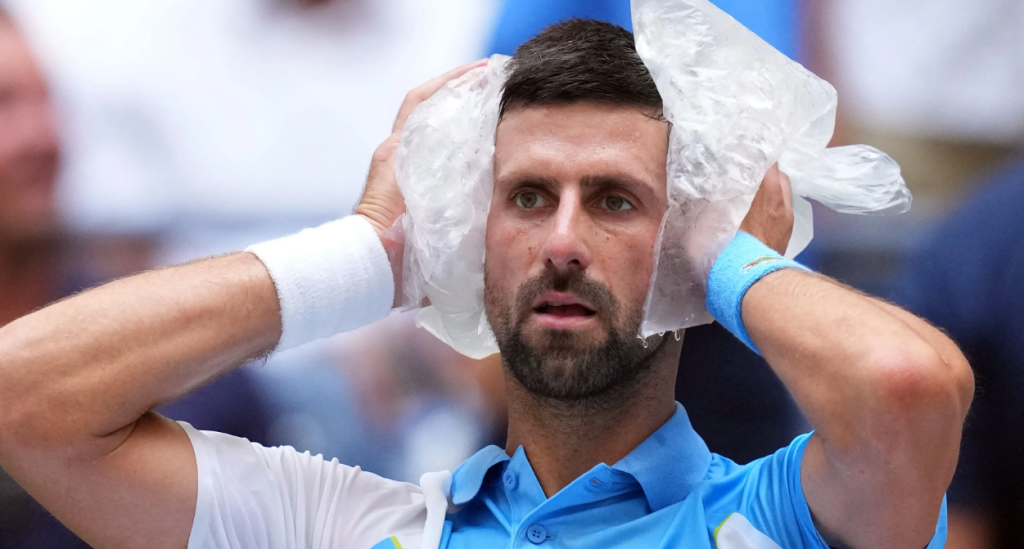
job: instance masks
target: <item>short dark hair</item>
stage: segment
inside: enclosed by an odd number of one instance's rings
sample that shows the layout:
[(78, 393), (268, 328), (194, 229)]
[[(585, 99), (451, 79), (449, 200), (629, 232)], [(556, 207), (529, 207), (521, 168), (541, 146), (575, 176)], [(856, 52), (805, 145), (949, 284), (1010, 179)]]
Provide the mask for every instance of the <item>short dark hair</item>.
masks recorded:
[(619, 26), (595, 20), (573, 18), (550, 26), (520, 46), (508, 66), (508, 77), (504, 87), (500, 105), (500, 118), (512, 109), (536, 104), (573, 103), (588, 100), (649, 108), (661, 116), (662, 100), (652, 77), (637, 53), (632, 33)]

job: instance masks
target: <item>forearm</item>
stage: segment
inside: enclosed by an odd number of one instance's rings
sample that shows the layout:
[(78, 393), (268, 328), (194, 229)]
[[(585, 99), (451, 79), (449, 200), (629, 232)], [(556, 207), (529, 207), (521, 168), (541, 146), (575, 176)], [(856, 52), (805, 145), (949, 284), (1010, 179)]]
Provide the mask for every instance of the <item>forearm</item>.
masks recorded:
[(922, 547), (932, 537), (942, 498), (955, 470), (962, 425), (973, 391), (973, 378), (965, 360), (951, 341), (927, 323), (887, 303), (860, 294), (822, 276), (795, 270), (780, 270), (765, 277), (751, 287), (742, 303), (742, 316), (749, 335), (791, 393), (817, 433), (805, 452), (801, 473), (803, 489), (820, 531), (836, 545), (855, 547)]
[(147, 411), (184, 394), (241, 363), (272, 350), (282, 331), (275, 286), (262, 263), (252, 254), (237, 254), (147, 273), (113, 282), (48, 307), (0, 329), (0, 416), (5, 438), (36, 445), (79, 448), (86, 454), (101, 454), (118, 446), (117, 436)]
[(708, 278), (707, 309), (731, 332), (764, 356), (816, 431), (806, 444), (799, 472), (802, 490), (819, 531), (834, 546), (858, 548), (921, 548), (933, 538), (943, 498), (957, 463), (962, 425), (973, 394), (973, 375), (962, 354), (948, 337), (912, 314), (811, 272), (779, 255), (789, 244), (793, 224), (788, 178), (770, 169), (736, 237), (718, 257)]
[[(793, 270), (771, 273), (749, 289), (742, 303), (742, 316), (749, 335), (785, 384), (820, 435), (837, 449), (862, 450), (869, 439), (873, 448), (894, 436), (894, 442), (906, 441), (906, 436), (929, 438), (945, 435), (956, 436), (970, 400), (969, 366), (951, 341), (927, 323), (891, 305), (863, 295), (822, 276)], [(937, 416), (948, 415), (947, 421), (937, 421)]]

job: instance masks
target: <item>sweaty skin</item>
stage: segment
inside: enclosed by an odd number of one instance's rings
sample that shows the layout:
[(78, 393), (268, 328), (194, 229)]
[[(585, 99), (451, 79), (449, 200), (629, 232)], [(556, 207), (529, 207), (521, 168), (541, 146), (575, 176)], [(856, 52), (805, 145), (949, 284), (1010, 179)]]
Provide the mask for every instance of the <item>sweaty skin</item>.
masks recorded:
[[(148, 411), (273, 348), (282, 333), (274, 285), (262, 264), (251, 254), (237, 254), (129, 277), (60, 302), (0, 329), (0, 464), (65, 523), (95, 547), (185, 548), (195, 512), (197, 473), (191, 444), (179, 426)], [(964, 358), (948, 338), (911, 314), (814, 274), (780, 270), (752, 287), (742, 307), (747, 330), (817, 430), (801, 467), (806, 495), (818, 525), (835, 546), (869, 549), (924, 547), (930, 538), (957, 458), (960, 431), (973, 391), (973, 378)], [(576, 270), (606, 285), (623, 307), (635, 307), (646, 293), (658, 223), (664, 210), (666, 126), (633, 107), (584, 103), (529, 107), (510, 113), (499, 129), (494, 202), (488, 228), (488, 274), (495, 300), (506, 300), (532, 276), (544, 270)], [(611, 407), (580, 407), (536, 397), (507, 375), (510, 409), (509, 446), (523, 444), (545, 491), (550, 494), (600, 461), (615, 462), (668, 419), (681, 344), (670, 339), (650, 354), (645, 372)], [(777, 249), (793, 229), (787, 178), (774, 169), (766, 177), (742, 228)], [(404, 209), (391, 166), (397, 137), (393, 135), (377, 152), (360, 208), (382, 235)], [(538, 315), (527, 320), (523, 335), (538, 349), (549, 345), (550, 330), (579, 330), (578, 345), (587, 346), (606, 338), (610, 324), (598, 319), (575, 319), (571, 326)], [(466, 65), (409, 93), (395, 127), (398, 132), (409, 112), (444, 83), (472, 68)], [(511, 198), (523, 188), (537, 189), (538, 197)], [(381, 238), (393, 258), (399, 245)], [(569, 367), (556, 359), (550, 368)], [(622, 209), (621, 198), (635, 208)]]

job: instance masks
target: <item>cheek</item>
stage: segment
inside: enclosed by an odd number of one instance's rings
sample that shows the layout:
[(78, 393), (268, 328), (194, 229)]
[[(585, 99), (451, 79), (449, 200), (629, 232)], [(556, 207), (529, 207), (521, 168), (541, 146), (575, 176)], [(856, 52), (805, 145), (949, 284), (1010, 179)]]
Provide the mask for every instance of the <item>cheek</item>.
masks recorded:
[(538, 248), (532, 241), (533, 235), (522, 228), (503, 223), (492, 215), (488, 222), (486, 237), (486, 250), (485, 271), (489, 288), (504, 294), (513, 292), (528, 279), (530, 268), (533, 264)]
[(642, 307), (648, 291), (654, 263), (653, 244), (657, 235), (656, 231), (653, 235), (639, 235), (635, 238), (623, 239), (607, 239), (604, 243), (609, 246), (608, 255), (607, 281), (620, 301), (622, 308), (628, 311)]

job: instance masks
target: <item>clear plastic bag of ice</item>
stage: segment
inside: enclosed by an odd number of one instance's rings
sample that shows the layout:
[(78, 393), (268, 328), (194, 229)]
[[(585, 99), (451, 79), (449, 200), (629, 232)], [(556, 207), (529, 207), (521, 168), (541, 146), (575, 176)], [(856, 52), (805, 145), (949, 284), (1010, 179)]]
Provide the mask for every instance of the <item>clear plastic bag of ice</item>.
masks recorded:
[(415, 307), (427, 300), (431, 303), (417, 312), (417, 323), (464, 355), (480, 359), (498, 351), (484, 312), (483, 294), (486, 222), (492, 196), (494, 147), (501, 93), (508, 57), (495, 55), (486, 66), (473, 70), (445, 86), (413, 111), (406, 123), (396, 155), (396, 174), (408, 211), (402, 219), (406, 239), (403, 274), (404, 305)]
[[(809, 198), (844, 213), (906, 212), (912, 201), (896, 163), (881, 151), (865, 145), (826, 148), (834, 130), (837, 99), (834, 88), (776, 50), (707, 0), (632, 0), (633, 22), (638, 52), (651, 73), (662, 96), (666, 118), (672, 123), (667, 164), (669, 205), (655, 249), (656, 266), (644, 308), (640, 337), (711, 322), (705, 307), (705, 284), (713, 261), (737, 231), (767, 170), (775, 162), (792, 180), (796, 225), (786, 255), (793, 258), (814, 236)], [(486, 67), (477, 68), (444, 87), (415, 110), (406, 125), (396, 159), (398, 181), (407, 203), (404, 293), (407, 305), (431, 302), (417, 313), (419, 324), (463, 354), (479, 358), (498, 351), (483, 307), (484, 238), (492, 188), (494, 139), (507, 57), (494, 56)]]

